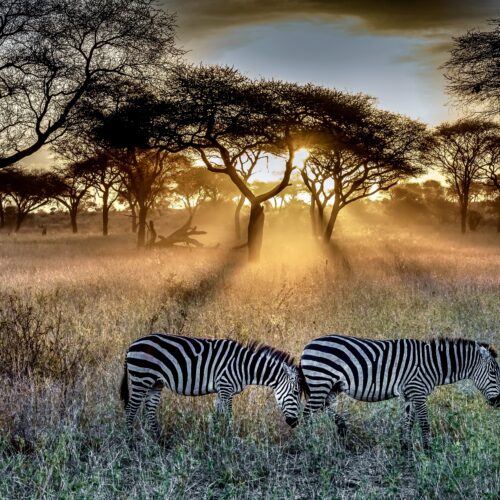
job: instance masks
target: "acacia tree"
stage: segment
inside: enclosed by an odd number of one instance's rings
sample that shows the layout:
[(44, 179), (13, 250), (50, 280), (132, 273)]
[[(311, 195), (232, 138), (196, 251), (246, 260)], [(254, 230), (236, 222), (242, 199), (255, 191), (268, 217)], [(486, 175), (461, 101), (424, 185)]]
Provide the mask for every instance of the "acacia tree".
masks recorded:
[(316, 235), (321, 235), (325, 244), (330, 241), (339, 212), (348, 205), (381, 191), (387, 191), (401, 180), (422, 173), (422, 166), (419, 159), (426, 143), (427, 133), (423, 124), (402, 116), (387, 112), (376, 110), (366, 102), (363, 111), (356, 119), (352, 120), (350, 126), (328, 138), (318, 147), (312, 149), (301, 170), (301, 176), (311, 196), (311, 217)]
[(137, 243), (140, 248), (145, 245), (148, 212), (160, 199), (164, 199), (175, 184), (175, 178), (179, 171), (186, 166), (186, 158), (175, 152), (184, 149), (165, 140), (160, 134), (166, 124), (171, 125), (164, 117), (165, 106), (150, 93), (144, 92), (118, 104), (112, 112), (93, 113), (94, 126), (92, 136), (98, 147), (105, 150), (120, 171), (121, 185), (119, 192), (120, 196), (127, 200), (132, 208), (137, 211)]
[(150, 149), (142, 150), (138, 148), (131, 148), (127, 150), (115, 152), (115, 160), (119, 166), (124, 185), (137, 205), (138, 226), (137, 231), (137, 247), (143, 247), (145, 243), (148, 212), (155, 206), (159, 199), (165, 199), (166, 195), (172, 191), (178, 171), (185, 166), (185, 157), (158, 149)]
[(199, 206), (206, 198), (206, 191), (203, 177), (204, 171), (195, 167), (196, 168), (181, 172), (183, 173), (176, 178), (175, 197), (180, 200), (191, 217), (195, 214)]
[[(293, 167), (293, 154), (297, 146), (293, 145), (291, 127), (283, 129), (276, 122), (272, 131), (270, 116), (278, 116), (279, 105), (276, 92), (273, 94), (271, 87), (248, 79), (232, 68), (214, 66), (203, 67), (184, 66), (172, 74), (167, 100), (173, 124), (166, 132), (171, 133), (177, 143), (183, 147), (195, 150), (208, 170), (214, 173), (227, 175), (251, 205), (247, 242), (250, 261), (259, 259), (262, 242), (264, 215), (263, 203), (286, 187)], [(258, 196), (254, 194), (238, 170), (240, 158), (248, 152), (268, 147), (276, 140), (276, 135), (281, 135), (282, 148), (285, 152), (285, 165), (282, 177), (271, 190)]]
[(77, 217), (79, 208), (90, 198), (90, 188), (94, 185), (93, 178), (88, 169), (88, 164), (85, 162), (74, 162), (61, 170), (58, 174), (63, 189), (52, 197), (66, 208), (70, 217), (71, 226), (73, 234), (78, 233)]
[(100, 152), (82, 162), (81, 166), (95, 191), (100, 195), (102, 206), (102, 232), (103, 236), (108, 236), (109, 220), (109, 211), (120, 195), (119, 188), (122, 181), (118, 165), (108, 153)]
[(58, 194), (65, 188), (54, 173), (38, 171), (22, 172), (18, 169), (10, 168), (2, 172), (1, 179), (3, 185), (3, 189), (16, 208), (16, 213), (15, 232), (18, 232), (22, 225), (28, 214), (46, 205)]
[(495, 123), (476, 119), (464, 119), (451, 124), (445, 123), (437, 127), (434, 134), (434, 142), (428, 158), (431, 165), (437, 167), (451, 186), (459, 204), (461, 232), (466, 233), (466, 225), (472, 185), (480, 180), (492, 162), (491, 145), (498, 133), (499, 128)]
[(227, 186), (222, 185), (218, 178), (210, 173), (207, 169), (197, 166), (192, 166), (186, 157), (185, 164), (176, 176), (174, 189), (175, 195), (182, 203), (192, 217), (200, 205), (205, 201), (210, 200), (215, 202), (219, 200), (226, 194)]
[(42, 2), (31, 0), (3, 0), (0, 4), (0, 168), (9, 166), (39, 150), (45, 144), (54, 141), (78, 122), (77, 109), (83, 100), (99, 100), (108, 94), (107, 90), (130, 80), (143, 85), (156, 78), (178, 52), (174, 47), (174, 17), (156, 6), (157, 0), (46, 0)]
[(478, 104), (486, 114), (497, 116), (500, 112), (500, 18), (489, 21), (493, 29), (489, 31), (470, 30), (465, 34), (453, 39), (454, 43), (451, 52), (450, 58), (444, 66), (445, 76), (449, 80), (448, 91), (459, 100), (458, 101), (467, 105)]
[(481, 179), (486, 188), (490, 198), (497, 197), (490, 202), (492, 207), (497, 212), (497, 232), (500, 232), (500, 127), (497, 127), (492, 136), (488, 146), (489, 160), (481, 172)]
[[(175, 138), (178, 145), (194, 149), (210, 172), (227, 175), (251, 205), (247, 234), (249, 260), (259, 260), (263, 235), (265, 202), (282, 192), (289, 184), (294, 165), (295, 152), (306, 144), (323, 124), (325, 115), (335, 116), (338, 123), (329, 122), (328, 127), (333, 131), (350, 113), (355, 112), (358, 100), (339, 92), (311, 85), (304, 86), (276, 81), (253, 81), (246, 78), (230, 67), (183, 67), (172, 75), (167, 101), (167, 106), (172, 122), (165, 134)], [(259, 151), (272, 155), (284, 163), (281, 178), (267, 191), (257, 195), (240, 172), (238, 162), (246, 153)]]

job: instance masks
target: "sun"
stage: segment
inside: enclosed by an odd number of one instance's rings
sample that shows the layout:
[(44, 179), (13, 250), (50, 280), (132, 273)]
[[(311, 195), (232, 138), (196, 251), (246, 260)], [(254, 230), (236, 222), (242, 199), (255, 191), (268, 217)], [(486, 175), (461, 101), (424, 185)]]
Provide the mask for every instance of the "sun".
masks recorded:
[(308, 149), (303, 147), (299, 149), (295, 152), (294, 159), (297, 166), (303, 166), (303, 165), (309, 156), (310, 154)]

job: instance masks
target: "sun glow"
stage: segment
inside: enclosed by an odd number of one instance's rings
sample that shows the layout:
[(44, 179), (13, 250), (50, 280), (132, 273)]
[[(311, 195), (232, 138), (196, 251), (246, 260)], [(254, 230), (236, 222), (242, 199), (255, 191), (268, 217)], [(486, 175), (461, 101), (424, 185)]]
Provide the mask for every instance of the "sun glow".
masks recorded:
[(309, 156), (310, 154), (308, 149), (304, 148), (299, 148), (295, 153), (294, 158), (295, 166), (297, 166), (302, 167)]

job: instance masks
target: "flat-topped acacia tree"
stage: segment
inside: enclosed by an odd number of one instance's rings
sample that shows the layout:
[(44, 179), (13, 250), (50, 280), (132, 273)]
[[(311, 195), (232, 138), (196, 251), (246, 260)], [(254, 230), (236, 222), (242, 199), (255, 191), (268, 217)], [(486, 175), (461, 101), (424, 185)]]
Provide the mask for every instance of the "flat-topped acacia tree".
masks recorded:
[[(364, 105), (365, 97), (350, 95), (313, 85), (300, 85), (278, 81), (250, 80), (232, 68), (216, 66), (184, 66), (174, 71), (164, 98), (170, 117), (170, 127), (163, 132), (180, 147), (185, 147), (196, 151), (208, 170), (214, 173), (227, 175), (251, 205), (247, 234), (248, 255), (250, 261), (257, 261), (260, 257), (264, 225), (264, 203), (280, 193), (289, 185), (291, 174), (294, 168), (294, 157), (297, 150), (322, 139), (325, 130), (332, 134), (338, 130), (340, 124), (351, 121)], [(257, 151), (280, 158), (284, 164), (281, 175), (269, 189), (257, 195), (252, 189), (239, 167), (241, 161), (248, 153)]]
[(359, 113), (343, 126), (337, 123), (333, 134), (327, 134), (322, 144), (311, 149), (310, 154), (301, 170), (301, 175), (311, 197), (311, 209), (313, 228), (326, 244), (330, 241), (339, 212), (348, 205), (378, 192), (390, 189), (400, 180), (420, 174), (423, 170), (421, 157), (429, 143), (425, 125), (400, 115), (378, 110), (366, 99)]
[(494, 178), (495, 170), (495, 162), (499, 160), (496, 151), (499, 131), (499, 127), (495, 122), (474, 118), (459, 120), (453, 123), (444, 123), (435, 128), (433, 146), (428, 157), (429, 164), (437, 168), (447, 180), (458, 200), (460, 212), (461, 233), (465, 233), (472, 184), (482, 180), (489, 175), (491, 182)]
[[(173, 73), (165, 99), (170, 110), (172, 127), (164, 132), (180, 146), (194, 150), (210, 172), (227, 175), (239, 191), (251, 204), (247, 235), (249, 260), (256, 261), (260, 256), (264, 223), (263, 203), (281, 191), (288, 185), (293, 166), (293, 157), (298, 146), (294, 140), (292, 127), (281, 129), (276, 119), (281, 113), (281, 105), (270, 87), (263, 82), (256, 82), (245, 77), (232, 68), (216, 66), (182, 66)], [(258, 195), (253, 192), (239, 167), (241, 161), (250, 151), (280, 149), (284, 162), (284, 167), (281, 177), (271, 189)]]
[(63, 191), (65, 187), (58, 177), (51, 172), (36, 170), (24, 171), (10, 167), (12, 168), (0, 170), (0, 184), (2, 187), (2, 192), (7, 195), (8, 199), (15, 207), (16, 211), (15, 232), (19, 231), (23, 222), (30, 213), (50, 203), (55, 196)]

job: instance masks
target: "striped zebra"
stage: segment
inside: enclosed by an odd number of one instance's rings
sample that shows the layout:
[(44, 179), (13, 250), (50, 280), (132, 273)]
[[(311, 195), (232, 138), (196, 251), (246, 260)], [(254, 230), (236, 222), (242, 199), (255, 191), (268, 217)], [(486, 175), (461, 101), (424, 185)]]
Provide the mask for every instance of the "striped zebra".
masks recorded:
[[(403, 397), (405, 410), (402, 423), (401, 438), (402, 446), (407, 449), (411, 443), (411, 431), (416, 417), (421, 428), (424, 448), (429, 446), (429, 428), (427, 404), (427, 397), (436, 386), (453, 383), (465, 379), (471, 379), (491, 405), (499, 407), (500, 403), (500, 369), (496, 361), (496, 352), (492, 346), (465, 339), (438, 339), (423, 341), (406, 339), (390, 340), (373, 340), (337, 335), (316, 338), (305, 347), (300, 362), (299, 372), (308, 400), (304, 410), (305, 416), (334, 404), (337, 395), (342, 392), (357, 400), (373, 402), (385, 400), (395, 397)], [(345, 422), (333, 408), (339, 433), (345, 433)]]
[(300, 404), (300, 390), (298, 372), (292, 357), (288, 354), (268, 346), (253, 342), (246, 345), (227, 339), (207, 339), (161, 334), (157, 333), (138, 339), (130, 345), (126, 354), (124, 372), (121, 388), (121, 397), (125, 405), (127, 426), (131, 428), (139, 406), (145, 400), (147, 417), (154, 432), (159, 435), (157, 412), (162, 388), (165, 387), (178, 394), (193, 396), (217, 393), (216, 412), (231, 415), (233, 396), (241, 392), (248, 385), (263, 385), (273, 388), (278, 405), (285, 416), (287, 424), (293, 427), (297, 424)]

